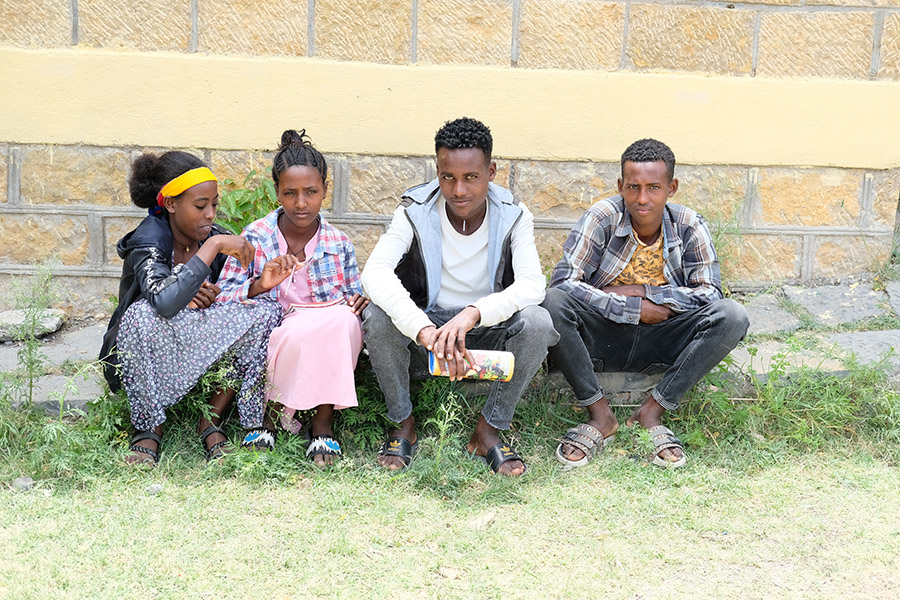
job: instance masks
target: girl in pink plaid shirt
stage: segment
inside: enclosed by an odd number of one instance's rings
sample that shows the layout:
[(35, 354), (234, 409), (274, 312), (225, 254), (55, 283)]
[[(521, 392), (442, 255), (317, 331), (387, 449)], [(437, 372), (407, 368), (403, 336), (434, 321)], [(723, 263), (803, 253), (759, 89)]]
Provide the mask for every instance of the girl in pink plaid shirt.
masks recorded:
[(245, 227), (243, 235), (255, 248), (254, 260), (246, 270), (235, 260), (228, 260), (222, 274), (222, 292), (216, 301), (243, 301), (263, 295), (278, 299), (284, 310), (284, 319), (271, 335), (268, 348), (269, 388), (266, 399), (281, 410), (281, 426), (297, 434), (300, 427), (293, 415), (298, 410), (317, 409), (311, 421), (311, 440), (306, 454), (321, 467), (332, 464), (342, 451), (333, 431), (334, 410), (357, 406), (353, 371), (362, 346), (360, 316), (369, 300), (362, 295), (354, 248), (349, 239), (320, 216), (319, 212), (327, 191), (327, 164), (321, 153), (312, 146), (304, 131), (286, 130), (273, 163), (272, 174), (281, 208)]

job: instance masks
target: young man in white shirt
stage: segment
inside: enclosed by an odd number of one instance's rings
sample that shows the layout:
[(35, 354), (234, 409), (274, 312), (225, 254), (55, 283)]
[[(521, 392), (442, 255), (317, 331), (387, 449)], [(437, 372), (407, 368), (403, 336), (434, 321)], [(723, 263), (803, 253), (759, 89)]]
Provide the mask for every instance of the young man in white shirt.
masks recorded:
[(522, 475), (527, 466), (513, 449), (501, 441), (498, 431), (508, 429), (519, 399), (543, 361), (548, 348), (559, 340), (548, 314), (541, 306), (546, 285), (534, 242), (532, 214), (505, 189), (493, 183), (497, 165), (492, 160), (492, 140), (489, 128), (475, 119), (463, 118), (446, 123), (435, 135), (437, 179), (406, 191), (389, 227), (366, 262), (361, 281), (371, 303), (364, 313), (363, 328), (371, 361), (388, 406), (388, 418), (397, 424), (379, 453), (378, 463), (389, 470), (407, 467), (418, 444), (408, 383), (411, 351), (424, 355), (427, 348), (447, 364), (451, 380), (460, 378), (466, 371), (465, 358), (471, 358), (468, 348), (507, 350), (515, 354), (515, 370), (511, 382), (494, 382), (466, 450), (485, 459), (494, 471), (506, 475)]

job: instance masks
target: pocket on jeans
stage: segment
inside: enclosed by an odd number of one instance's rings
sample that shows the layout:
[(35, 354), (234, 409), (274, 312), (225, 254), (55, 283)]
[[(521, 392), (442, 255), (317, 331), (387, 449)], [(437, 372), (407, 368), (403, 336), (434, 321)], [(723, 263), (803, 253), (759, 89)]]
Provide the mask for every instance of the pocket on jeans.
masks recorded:
[(654, 375), (663, 373), (669, 369), (670, 365), (663, 363), (651, 363), (639, 372), (642, 374), (647, 375)]

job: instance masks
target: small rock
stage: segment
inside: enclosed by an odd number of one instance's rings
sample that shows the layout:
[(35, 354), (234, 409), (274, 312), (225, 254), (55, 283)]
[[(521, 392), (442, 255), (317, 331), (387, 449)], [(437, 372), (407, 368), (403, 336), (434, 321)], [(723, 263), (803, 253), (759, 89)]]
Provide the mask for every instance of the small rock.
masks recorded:
[(155, 483), (150, 485), (146, 488), (146, 492), (148, 496), (155, 496), (159, 494), (163, 489), (163, 484)]
[[(21, 310), (0, 311), (0, 340), (5, 341), (14, 340), (18, 330), (25, 321), (26, 316), (25, 311)], [(43, 314), (37, 326), (36, 337), (40, 337), (56, 331), (62, 326), (66, 313), (58, 309), (47, 309)]]
[(444, 578), (453, 580), (458, 579), (460, 573), (458, 569), (447, 567), (441, 566), (443, 567), (439, 567), (438, 572)]
[(474, 530), (478, 531), (484, 529), (493, 522), (496, 516), (494, 511), (484, 513), (473, 519), (469, 523), (469, 527)]
[(12, 487), (17, 491), (30, 491), (33, 487), (34, 481), (31, 477), (23, 476), (15, 479), (12, 483)]

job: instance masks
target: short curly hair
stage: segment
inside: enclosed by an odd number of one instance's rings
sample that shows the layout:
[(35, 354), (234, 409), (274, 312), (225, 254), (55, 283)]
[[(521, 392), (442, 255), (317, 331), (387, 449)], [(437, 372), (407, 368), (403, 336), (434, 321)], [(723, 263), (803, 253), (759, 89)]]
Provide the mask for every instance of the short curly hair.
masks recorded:
[(452, 121), (447, 121), (438, 131), (435, 136), (435, 154), (442, 148), (452, 149), (479, 148), (484, 152), (486, 162), (490, 162), (492, 154), (492, 137), (489, 128), (480, 121), (467, 117), (463, 117)]
[(624, 165), (626, 161), (635, 162), (651, 162), (662, 161), (666, 164), (668, 177), (670, 181), (674, 179), (675, 163), (675, 156), (672, 150), (665, 144), (657, 140), (651, 138), (647, 138), (636, 141), (629, 146), (621, 156), (621, 161), (622, 177), (624, 177)]

